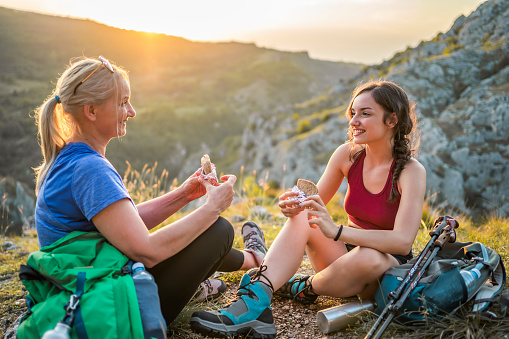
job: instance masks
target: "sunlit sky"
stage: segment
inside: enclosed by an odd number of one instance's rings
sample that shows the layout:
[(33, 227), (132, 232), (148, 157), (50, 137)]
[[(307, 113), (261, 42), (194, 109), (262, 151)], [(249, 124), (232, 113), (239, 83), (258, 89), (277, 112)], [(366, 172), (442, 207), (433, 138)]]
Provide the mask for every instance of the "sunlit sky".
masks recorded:
[(429, 40), (440, 32), (446, 32), (458, 16), (471, 14), (484, 0), (259, 0), (255, 1), (235, 0), (85, 0), (0, 0), (0, 6), (51, 14), (91, 19), (114, 27), (167, 34), (202, 41), (229, 41), (254, 42), (259, 46), (288, 51), (308, 51), (312, 58), (336, 61), (348, 61), (374, 64), (390, 58), (394, 53), (417, 45), (422, 40)]

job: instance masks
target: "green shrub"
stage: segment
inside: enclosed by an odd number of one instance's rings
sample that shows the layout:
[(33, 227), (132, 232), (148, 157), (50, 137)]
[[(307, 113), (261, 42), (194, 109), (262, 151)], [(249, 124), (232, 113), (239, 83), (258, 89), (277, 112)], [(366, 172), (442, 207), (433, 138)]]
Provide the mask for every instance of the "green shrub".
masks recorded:
[(299, 123), (297, 130), (299, 134), (302, 134), (307, 132), (311, 130), (312, 128), (311, 124), (309, 120), (301, 120)]

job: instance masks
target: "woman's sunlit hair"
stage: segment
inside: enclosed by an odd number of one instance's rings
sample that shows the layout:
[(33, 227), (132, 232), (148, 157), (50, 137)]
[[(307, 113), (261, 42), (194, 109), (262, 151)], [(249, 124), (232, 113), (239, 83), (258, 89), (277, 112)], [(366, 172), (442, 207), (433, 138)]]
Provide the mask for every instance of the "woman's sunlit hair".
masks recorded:
[[(97, 59), (91, 58), (79, 58), (71, 60), (67, 68), (58, 80), (54, 91), (36, 111), (35, 116), (43, 158), (43, 163), (35, 169), (37, 181), (36, 189), (37, 193), (47, 173), (61, 149), (65, 146), (70, 136), (74, 133), (80, 134), (79, 126), (75, 117), (84, 105), (100, 105), (113, 96), (118, 97), (129, 85), (128, 73), (120, 67), (112, 64), (114, 71), (113, 73)], [(118, 106), (119, 114), (126, 114), (120, 111), (120, 106)]]

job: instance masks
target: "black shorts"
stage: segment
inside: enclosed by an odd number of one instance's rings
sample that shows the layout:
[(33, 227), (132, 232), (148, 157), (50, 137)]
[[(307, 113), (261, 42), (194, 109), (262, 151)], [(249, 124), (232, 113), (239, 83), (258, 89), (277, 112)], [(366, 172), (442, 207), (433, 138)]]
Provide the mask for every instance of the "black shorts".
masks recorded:
[[(410, 253), (406, 255), (402, 255), (390, 254), (391, 255), (397, 260), (400, 265), (403, 264), (407, 263), (409, 260), (413, 258), (412, 251), (410, 251)], [(345, 243), (345, 244), (347, 251), (350, 251), (356, 247), (357, 247), (357, 245), (349, 244), (350, 243)]]

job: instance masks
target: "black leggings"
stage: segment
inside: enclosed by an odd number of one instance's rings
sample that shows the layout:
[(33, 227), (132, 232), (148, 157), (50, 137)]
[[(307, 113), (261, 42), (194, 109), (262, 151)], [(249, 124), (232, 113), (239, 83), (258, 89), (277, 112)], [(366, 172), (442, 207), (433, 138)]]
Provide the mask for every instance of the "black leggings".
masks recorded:
[[(201, 283), (218, 270), (227, 271), (225, 268), (235, 270), (239, 270), (243, 262), (243, 252), (231, 249), (234, 238), (234, 231), (232, 225), (225, 219), (220, 217), (217, 221), (189, 245), (178, 253), (151, 268), (147, 269), (154, 277), (158, 287), (162, 313), (168, 325), (175, 319), (191, 298)], [(226, 267), (220, 264), (228, 257)]]

